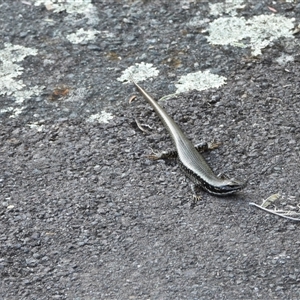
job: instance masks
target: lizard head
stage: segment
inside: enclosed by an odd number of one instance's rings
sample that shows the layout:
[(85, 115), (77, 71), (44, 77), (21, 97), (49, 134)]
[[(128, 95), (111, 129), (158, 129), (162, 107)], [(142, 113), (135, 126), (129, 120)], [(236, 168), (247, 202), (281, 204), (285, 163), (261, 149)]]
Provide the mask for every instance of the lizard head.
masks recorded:
[(218, 194), (221, 195), (228, 195), (232, 194), (241, 190), (247, 185), (247, 181), (243, 182), (233, 178), (229, 179), (224, 179), (220, 185), (218, 187)]

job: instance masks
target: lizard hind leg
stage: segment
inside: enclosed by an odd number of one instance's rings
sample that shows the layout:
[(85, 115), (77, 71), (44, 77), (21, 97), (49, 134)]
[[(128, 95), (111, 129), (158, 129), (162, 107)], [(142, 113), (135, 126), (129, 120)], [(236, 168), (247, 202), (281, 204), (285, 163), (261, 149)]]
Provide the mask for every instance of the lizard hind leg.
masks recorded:
[(178, 157), (177, 151), (174, 150), (170, 151), (155, 152), (152, 148), (152, 152), (151, 154), (146, 156), (148, 158), (152, 160), (167, 159), (174, 159)]
[(198, 202), (198, 201), (202, 200), (202, 196), (197, 193), (199, 191), (195, 191), (199, 189), (199, 185), (197, 185), (193, 183), (192, 185), (191, 183), (191, 188), (193, 195), (192, 193), (193, 200), (194, 202)]
[[(150, 134), (150, 132), (146, 129), (144, 128), (147, 127), (152, 130), (152, 127), (150, 125), (146, 124), (141, 124), (141, 123), (136, 117), (135, 120), (137, 126), (143, 133)], [(129, 103), (131, 104), (136, 97), (135, 95), (133, 96), (129, 99)], [(130, 75), (131, 79), (132, 81), (132, 75)]]
[(150, 133), (147, 129), (143, 128), (146, 126), (151, 129), (153, 128), (149, 125), (147, 124), (141, 124), (139, 120), (136, 118), (135, 117), (135, 121), (136, 123), (138, 128), (143, 132), (147, 134), (151, 134)]

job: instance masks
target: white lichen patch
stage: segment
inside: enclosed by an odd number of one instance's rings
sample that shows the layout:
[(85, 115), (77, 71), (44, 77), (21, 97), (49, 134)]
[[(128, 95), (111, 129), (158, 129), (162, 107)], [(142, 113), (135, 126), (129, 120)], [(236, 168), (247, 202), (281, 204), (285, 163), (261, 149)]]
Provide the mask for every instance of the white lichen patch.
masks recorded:
[(244, 0), (228, 0), (221, 3), (209, 4), (210, 10), (211, 15), (215, 15), (216, 16), (224, 14), (224, 13), (233, 16), (237, 15), (237, 9), (242, 9), (245, 7)]
[[(211, 88), (217, 88), (226, 83), (226, 79), (225, 77), (213, 74), (209, 70), (203, 71), (205, 72), (200, 71), (193, 73), (188, 74), (184, 76), (181, 76), (178, 82), (175, 86), (177, 89), (175, 93), (173, 94), (166, 95), (159, 100), (165, 100), (175, 96), (180, 93), (185, 92), (192, 90), (197, 90), (199, 91)], [(127, 83), (130, 82), (131, 75), (136, 82), (142, 81), (148, 78), (152, 77), (156, 77), (160, 72), (150, 64), (141, 63), (130, 67), (124, 71), (122, 76), (116, 80)]]
[[(0, 50), (0, 59), (1, 63), (0, 68), (0, 95), (5, 96), (10, 96), (15, 99), (17, 104), (21, 104), (24, 100), (29, 98), (33, 95), (37, 95), (44, 87), (33, 86), (26, 90), (24, 89), (26, 85), (24, 83), (22, 79), (15, 79), (19, 76), (23, 74), (24, 68), (18, 64), (27, 56), (32, 55), (37, 55), (37, 49), (28, 48), (18, 45), (13, 45), (9, 43), (4, 43), (5, 48)], [(23, 109), (19, 108), (14, 115), (17, 116)]]
[(177, 88), (176, 93), (176, 94), (184, 92), (187, 92), (191, 90), (199, 90), (197, 91), (205, 90), (211, 88), (217, 88), (221, 86), (226, 83), (226, 79), (225, 77), (213, 74), (208, 70), (204, 71), (205, 72), (200, 71), (193, 73), (191, 73), (181, 77), (178, 82), (175, 86)]
[(34, 122), (34, 123), (27, 124), (27, 126), (28, 126), (32, 129), (36, 130), (38, 132), (42, 132), (44, 130), (45, 126), (45, 125), (37, 123), (39, 122)]
[(102, 38), (111, 38), (115, 37), (115, 34), (111, 32), (104, 30), (106, 31), (99, 31), (100, 34)]
[(17, 108), (14, 108), (11, 115), (10, 114), (10, 118), (15, 118), (21, 114), (25, 107), (21, 107)]
[(44, 5), (46, 6), (48, 10), (52, 10), (57, 13), (64, 11), (65, 11), (70, 14), (74, 14), (81, 13), (89, 6), (93, 6), (94, 7), (91, 0), (35, 0), (34, 6)]
[(31, 55), (35, 55), (37, 54), (37, 50), (32, 48), (28, 48), (18, 45), (13, 45), (9, 43), (6, 43), (4, 44), (5, 48), (1, 50), (0, 51), (0, 60), (4, 63), (14, 62), (18, 62), (22, 61), (25, 57)]
[(22, 104), (25, 99), (29, 99), (30, 97), (35, 95), (39, 95), (41, 92), (45, 87), (46, 86), (33, 86), (32, 88), (31, 86), (29, 90), (21, 90), (15, 91), (14, 96), (16, 100), (15, 103), (20, 104)]
[[(202, 19), (198, 16), (195, 16), (194, 18), (193, 16), (187, 24), (187, 26), (192, 28), (205, 27), (203, 28), (207, 27), (207, 24), (209, 24), (210, 20), (211, 19), (207, 18)], [(202, 32), (205, 32), (206, 30), (207, 29), (203, 29)]]
[(73, 90), (70, 90), (69, 96), (63, 101), (67, 102), (84, 102), (88, 94), (88, 89), (84, 87), (80, 87)]
[(193, 3), (197, 2), (195, 1), (197, 0), (180, 0), (180, 5), (182, 9), (188, 9), (190, 8), (190, 4)]
[(127, 83), (130, 82), (131, 75), (136, 82), (142, 81), (148, 78), (155, 77), (159, 74), (159, 72), (152, 64), (141, 62), (142, 63), (137, 63), (133, 66), (131, 66), (124, 71), (123, 72), (122, 76), (121, 76), (116, 80)]
[(281, 56), (276, 59), (277, 63), (281, 65), (284, 65), (288, 63), (288, 62), (292, 62), (294, 61), (294, 57), (290, 55), (285, 54), (284, 52)]
[(35, 0), (35, 6), (44, 5), (45, 5), (46, 9), (48, 10), (52, 10), (57, 13), (64, 11), (71, 15), (83, 14), (89, 20), (88, 24), (93, 25), (95, 25), (99, 23), (99, 16), (98, 18), (96, 7), (92, 4), (92, 0)]
[(81, 28), (75, 33), (74, 33), (67, 35), (67, 38), (71, 43), (76, 44), (84, 43), (90, 41), (92, 41), (96, 39), (96, 35), (100, 32), (96, 30), (85, 30), (82, 28)]
[[(252, 50), (252, 54), (256, 56), (261, 54), (261, 50), (270, 44), (272, 41), (281, 37), (290, 38), (294, 38), (292, 33), (294, 18), (288, 18), (278, 15), (259, 15), (261, 16), (256, 16), (248, 20), (242, 17), (241, 18), (235, 17), (227, 18), (229, 17), (222, 17), (212, 22), (209, 27), (209, 34), (208, 41), (212, 44), (224, 45), (229, 44), (236, 46), (244, 47), (246, 45), (250, 46)], [(250, 38), (250, 44), (245, 44), (241, 41), (246, 38)]]
[[(15, 78), (20, 75), (22, 74), (22, 72), (23, 68), (11, 62), (2, 62), (2, 65), (0, 65), (0, 95), (6, 95), (10, 96), (11, 95), (17, 91), (21, 90), (25, 85), (22, 80), (16, 80)], [(11, 70), (11, 73), (8, 71)], [(1, 61), (1, 56), (0, 59)]]
[(221, 17), (212, 22), (209, 26), (209, 34), (208, 41), (212, 44), (225, 45), (230, 44), (234, 44), (239, 42), (248, 36), (248, 34), (246, 31), (247, 27), (245, 18), (231, 17), (232, 18), (226, 17)]
[(87, 120), (89, 122), (108, 123), (109, 123), (109, 120), (114, 118), (112, 114), (105, 111), (101, 111), (100, 115), (99, 113), (91, 115)]
[(7, 108), (0, 109), (0, 114), (8, 112), (11, 112), (15, 109), (12, 107), (5, 107)]

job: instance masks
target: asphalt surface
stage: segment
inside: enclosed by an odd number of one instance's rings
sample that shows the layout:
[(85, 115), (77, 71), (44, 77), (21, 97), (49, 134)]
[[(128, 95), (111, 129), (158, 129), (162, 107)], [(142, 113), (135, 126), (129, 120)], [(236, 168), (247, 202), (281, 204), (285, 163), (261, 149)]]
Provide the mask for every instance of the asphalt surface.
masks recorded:
[[(94, 12), (83, 15), (47, 10), (44, 5), (34, 6), (32, 1), (0, 1), (1, 44), (8, 43), (38, 50), (36, 55), (27, 55), (20, 64), (24, 70), (16, 77), (27, 87), (37, 87), (33, 95), (18, 102), (15, 91), (1, 95), (0, 150), (0, 299), (300, 299), (300, 283), (299, 224), (274, 216), (249, 206), (249, 202), (258, 203), (278, 191), (283, 196), (280, 204), (295, 209), (300, 202), (299, 183), (300, 147), (299, 33), (293, 40), (282, 38), (273, 42), (254, 58), (249, 48), (239, 48), (228, 45), (214, 46), (208, 43), (206, 28), (190, 28), (187, 24), (192, 17), (208, 18), (208, 3), (175, 1), (127, 1), (113, 1), (92, 1)], [(173, 149), (171, 141), (159, 120), (140, 96), (129, 106), (128, 99), (137, 93), (132, 85), (124, 85), (117, 80), (123, 70), (142, 60), (159, 67), (161, 71), (157, 78), (140, 83), (156, 99), (175, 91), (172, 84), (178, 75), (208, 69), (227, 78), (226, 84), (219, 88), (187, 92), (163, 103), (167, 111), (195, 143), (214, 140), (222, 142), (220, 148), (204, 155), (215, 171), (249, 181), (247, 187), (235, 196), (222, 198), (203, 193), (203, 200), (192, 206), (190, 183), (173, 162), (149, 161), (145, 156), (153, 150)], [(274, 14), (266, 1), (249, 1), (238, 13), (246, 18), (262, 14)], [(278, 14), (295, 19), (295, 25), (300, 23), (300, 6), (296, 3), (275, 2), (271, 7)], [(95, 41), (73, 44), (64, 37), (81, 28), (101, 31)], [(105, 110), (114, 117), (106, 123), (87, 121), (90, 116)], [(150, 134), (141, 133), (134, 121), (135, 117), (152, 126)], [(294, 58), (282, 65), (275, 60), (284, 53)]]

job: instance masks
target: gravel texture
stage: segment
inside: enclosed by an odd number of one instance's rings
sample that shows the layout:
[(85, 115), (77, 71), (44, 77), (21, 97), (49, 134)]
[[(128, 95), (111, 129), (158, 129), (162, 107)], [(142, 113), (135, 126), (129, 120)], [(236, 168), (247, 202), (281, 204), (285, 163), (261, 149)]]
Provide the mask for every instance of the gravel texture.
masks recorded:
[[(292, 41), (280, 39), (264, 50), (262, 56), (253, 58), (248, 48), (209, 45), (201, 29), (190, 28), (185, 24), (194, 15), (205, 18), (209, 7), (204, 3), (192, 3), (187, 11), (179, 1), (126, 1), (107, 1), (94, 1), (101, 21), (94, 29), (112, 31), (115, 36), (110, 39), (100, 38), (92, 44), (74, 45), (66, 42), (61, 36), (75, 28), (88, 28), (84, 18), (67, 24), (65, 11), (59, 14), (17, 1), (1, 1), (0, 18), (5, 21), (1, 34), (2, 41), (37, 48), (40, 54), (25, 59), (26, 73), (22, 78), (27, 85), (46, 85), (44, 93), (23, 103), (27, 107), (17, 119), (2, 114), (0, 125), (0, 299), (300, 299), (300, 285), (299, 224), (266, 213), (249, 206), (249, 202), (259, 203), (272, 194), (280, 192), (289, 205), (296, 207), (300, 202), (299, 183), (300, 149), (299, 33)], [(174, 162), (150, 161), (144, 157), (153, 150), (172, 149), (171, 141), (159, 120), (141, 97), (129, 105), (128, 100), (136, 91), (132, 85), (122, 85), (116, 79), (124, 69), (138, 61), (146, 61), (160, 67), (162, 73), (155, 80), (140, 84), (156, 99), (174, 92), (175, 75), (208, 68), (227, 78), (227, 84), (218, 89), (187, 93), (163, 103), (167, 111), (195, 143), (214, 140), (222, 142), (220, 148), (204, 155), (215, 171), (249, 181), (247, 187), (237, 195), (225, 198), (218, 198), (203, 192), (203, 200), (192, 206), (190, 184)], [(62, 83), (71, 89), (86, 88), (84, 94), (72, 101), (52, 101), (53, 88)], [(267, 1), (250, 1), (240, 14), (246, 17), (269, 12)], [(90, 113), (100, 112), (103, 107), (115, 116), (108, 124), (88, 123), (86, 119)], [(300, 20), (299, 4), (277, 3), (276, 9), (280, 14)], [(141, 133), (134, 121), (135, 117), (152, 126), (151, 134)], [(294, 61), (281, 66), (274, 60), (284, 52), (295, 57)], [(2, 96), (0, 106), (14, 105), (9, 96)], [(38, 121), (40, 131), (27, 125)], [(46, 20), (50, 18), (55, 20), (55, 27)], [(45, 67), (45, 60), (55, 62)]]

